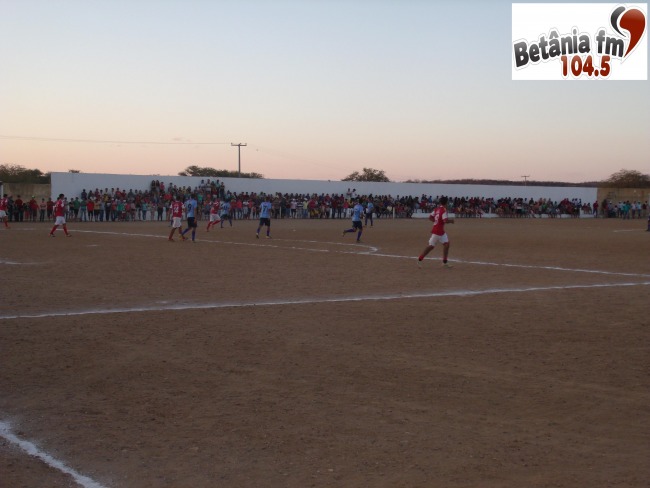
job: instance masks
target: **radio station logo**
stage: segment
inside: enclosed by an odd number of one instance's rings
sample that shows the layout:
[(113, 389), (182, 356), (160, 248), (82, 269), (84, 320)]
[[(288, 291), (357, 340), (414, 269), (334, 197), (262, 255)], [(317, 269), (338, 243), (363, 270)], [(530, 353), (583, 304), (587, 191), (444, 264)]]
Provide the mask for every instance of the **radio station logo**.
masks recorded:
[[(513, 4), (513, 40), (512, 44), (513, 80), (583, 79), (628, 79), (647, 80), (647, 4), (622, 5), (610, 4)], [(539, 29), (530, 37), (518, 36), (532, 29)]]

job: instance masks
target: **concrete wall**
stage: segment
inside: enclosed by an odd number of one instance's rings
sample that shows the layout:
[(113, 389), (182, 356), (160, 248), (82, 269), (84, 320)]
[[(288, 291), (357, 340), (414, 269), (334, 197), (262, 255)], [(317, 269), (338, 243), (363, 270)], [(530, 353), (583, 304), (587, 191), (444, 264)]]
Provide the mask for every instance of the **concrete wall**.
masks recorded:
[(621, 201), (641, 202), (641, 203), (650, 201), (650, 188), (599, 188), (597, 194), (599, 205), (605, 199), (609, 200), (614, 203), (617, 203)]
[[(227, 190), (238, 193), (264, 193), (337, 194), (345, 193), (348, 189), (356, 189), (358, 194), (389, 195), (396, 197), (407, 196), (419, 197), (424, 194), (433, 196), (444, 195), (452, 197), (470, 197), (474, 196), (499, 199), (509, 197), (530, 199), (549, 198), (556, 202), (566, 198), (578, 198), (585, 202), (593, 203), (597, 197), (597, 188), (563, 187), (463, 185), (407, 183), (379, 183), (336, 181), (304, 180), (253, 179), (245, 178), (219, 178), (225, 185)], [(164, 183), (166, 187), (171, 183), (180, 186), (196, 187), (204, 177), (99, 174), (85, 173), (52, 173), (52, 185), (51, 194), (53, 198), (62, 193), (70, 198), (80, 196), (82, 189), (88, 190), (118, 188), (128, 190), (144, 190), (149, 188), (152, 180), (158, 180)]]
[(49, 184), (11, 183), (3, 183), (0, 194), (5, 194), (13, 196), (14, 200), (19, 194), (24, 201), (29, 201), (33, 195), (39, 203), (43, 197), (46, 201), (51, 195), (51, 185)]

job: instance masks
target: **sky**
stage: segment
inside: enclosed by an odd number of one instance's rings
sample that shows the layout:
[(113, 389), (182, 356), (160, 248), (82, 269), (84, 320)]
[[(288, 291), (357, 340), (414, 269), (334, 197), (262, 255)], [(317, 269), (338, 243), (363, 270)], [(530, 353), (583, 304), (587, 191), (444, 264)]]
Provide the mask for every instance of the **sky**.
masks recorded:
[(623, 168), (650, 174), (650, 81), (512, 81), (512, 3), (499, 0), (454, 2), (409, 0), (0, 0), (0, 164), (21, 166), (46, 172), (65, 172), (174, 175), (191, 165), (260, 174), (273, 179), (339, 180), (367, 167), (384, 171), (392, 181), (454, 179), (484, 179), (579, 182), (603, 180)]

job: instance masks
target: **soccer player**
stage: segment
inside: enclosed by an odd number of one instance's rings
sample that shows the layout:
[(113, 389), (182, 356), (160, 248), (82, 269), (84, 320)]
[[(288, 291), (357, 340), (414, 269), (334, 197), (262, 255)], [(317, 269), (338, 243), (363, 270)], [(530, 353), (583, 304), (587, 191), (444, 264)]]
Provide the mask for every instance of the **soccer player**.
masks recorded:
[(57, 200), (54, 205), (55, 224), (49, 234), (50, 237), (55, 237), (54, 231), (61, 225), (67, 238), (72, 236), (68, 231), (65, 218), (66, 212), (66, 206), (64, 198), (64, 194), (60, 194)]
[(368, 199), (365, 209), (365, 221), (364, 223), (367, 228), (368, 224), (368, 221), (370, 221), (370, 226), (373, 227), (373, 221), (374, 205), (372, 201)]
[(221, 222), (221, 219), (219, 215), (221, 203), (219, 199), (215, 198), (211, 205), (210, 210), (210, 220), (205, 231), (209, 231), (211, 226), (215, 225)]
[(265, 226), (267, 227), (266, 234), (266, 238), (270, 240), (270, 230), (271, 222), (270, 217), (272, 209), (271, 197), (267, 196), (260, 206), (260, 219), (258, 228), (256, 232), (256, 238), (260, 239), (259, 238), (259, 234), (262, 227)]
[(443, 247), (443, 266), (449, 268), (453, 266), (448, 263), (449, 243), (449, 239), (444, 229), (445, 224), (450, 224), (454, 223), (454, 219), (448, 218), (447, 207), (448, 199), (446, 196), (442, 196), (439, 201), (439, 204), (429, 216), (429, 220), (433, 222), (433, 226), (428, 246), (424, 249), (418, 258), (418, 264), (419, 266), (427, 254), (433, 250), (438, 242), (442, 243)]
[(188, 228), (180, 233), (182, 239), (188, 231), (192, 230), (192, 242), (195, 242), (195, 237), (197, 225), (196, 216), (196, 210), (198, 206), (198, 203), (194, 194), (192, 194), (190, 198), (185, 202), (185, 206), (187, 219)]
[(4, 194), (2, 199), (0, 199), (0, 219), (4, 224), (5, 228), (9, 228), (8, 221), (8, 195)]
[(232, 214), (231, 203), (227, 200), (226, 200), (222, 203), (221, 208), (221, 214), (220, 227), (223, 228), (224, 221), (227, 220), (232, 228)]
[(183, 203), (179, 200), (178, 196), (176, 196), (170, 206), (171, 219), (172, 225), (172, 229), (169, 235), (169, 241), (174, 241), (173, 236), (176, 230), (179, 229), (179, 233), (182, 240), (185, 240), (185, 238), (182, 234), (181, 230), (182, 222), (183, 209), (184, 209)]
[(355, 200), (355, 204), (352, 210), (352, 223), (353, 227), (349, 229), (343, 231), (343, 237), (347, 233), (352, 233), (358, 230), (356, 242), (359, 244), (363, 230), (362, 216), (364, 213), (364, 209), (362, 205), (359, 201)]

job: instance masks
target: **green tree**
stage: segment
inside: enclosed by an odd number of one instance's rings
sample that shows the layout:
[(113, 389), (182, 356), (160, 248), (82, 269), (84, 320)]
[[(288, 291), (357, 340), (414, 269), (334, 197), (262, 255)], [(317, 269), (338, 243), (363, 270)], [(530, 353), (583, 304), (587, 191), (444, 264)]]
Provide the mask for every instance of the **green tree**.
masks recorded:
[(356, 171), (341, 180), (344, 181), (349, 181), (372, 182), (390, 182), (390, 179), (386, 175), (384, 171), (371, 168), (365, 168), (365, 166), (361, 172)]
[[(210, 177), (238, 177), (239, 175), (238, 171), (220, 170), (208, 167), (199, 167), (195, 165), (187, 167), (184, 171), (178, 172), (179, 176), (187, 176)], [(263, 175), (252, 172), (250, 173), (241, 173), (241, 178), (249, 178), (264, 179)]]
[(37, 169), (30, 170), (18, 165), (8, 165), (4, 164), (0, 166), (0, 181), (8, 183), (24, 183), (43, 184), (47, 184), (51, 182), (51, 176), (49, 173), (45, 174)]
[(650, 175), (641, 173), (640, 171), (623, 169), (613, 174), (606, 180), (602, 182), (604, 186), (622, 188), (646, 188), (650, 187)]

